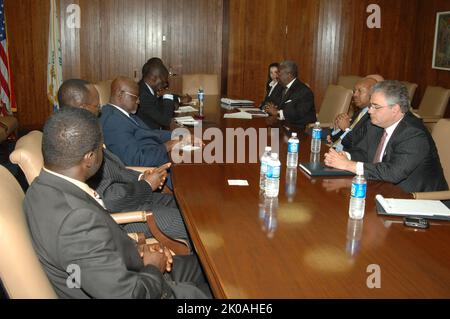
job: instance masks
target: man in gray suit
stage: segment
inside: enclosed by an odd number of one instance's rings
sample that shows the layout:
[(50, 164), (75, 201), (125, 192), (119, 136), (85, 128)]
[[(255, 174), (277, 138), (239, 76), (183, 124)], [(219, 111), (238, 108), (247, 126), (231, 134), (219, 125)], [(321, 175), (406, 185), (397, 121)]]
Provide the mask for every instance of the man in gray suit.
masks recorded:
[(58, 296), (62, 298), (203, 298), (209, 296), (209, 291), (195, 256), (172, 256), (168, 250), (158, 244), (144, 246), (141, 255), (136, 244), (115, 222), (104, 208), (103, 202), (85, 182), (99, 170), (103, 160), (102, 134), (98, 119), (88, 111), (75, 108), (67, 108), (53, 114), (45, 124), (43, 138), (43, 146), (44, 168), (28, 189), (24, 202), (24, 209), (35, 249), (43, 267)]
[[(158, 168), (149, 170), (142, 174), (127, 168), (117, 156), (105, 148), (102, 166), (94, 176), (89, 179), (88, 184), (98, 192), (108, 210), (115, 212), (146, 210), (151, 210), (154, 214), (157, 225), (165, 234), (175, 239), (187, 239), (188, 237), (183, 220), (172, 195), (155, 192), (164, 181), (167, 175), (166, 169), (170, 166), (170, 162)], [(99, 114), (99, 95), (94, 85), (86, 81), (78, 79), (71, 79), (65, 81), (58, 90), (58, 97), (60, 108), (71, 107), (86, 109), (98, 117)], [(145, 223), (134, 223), (125, 225), (125, 229), (129, 232), (144, 232), (147, 238), (152, 236)]]

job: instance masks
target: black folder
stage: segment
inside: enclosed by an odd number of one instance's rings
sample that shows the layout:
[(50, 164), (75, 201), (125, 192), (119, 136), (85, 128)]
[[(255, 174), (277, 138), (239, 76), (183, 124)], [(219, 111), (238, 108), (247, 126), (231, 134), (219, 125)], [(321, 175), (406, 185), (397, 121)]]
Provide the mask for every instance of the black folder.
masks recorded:
[(351, 172), (338, 169), (332, 168), (325, 166), (325, 164), (321, 162), (319, 163), (313, 163), (309, 162), (311, 163), (300, 163), (299, 165), (301, 169), (305, 171), (308, 175), (313, 176), (354, 176), (355, 174)]

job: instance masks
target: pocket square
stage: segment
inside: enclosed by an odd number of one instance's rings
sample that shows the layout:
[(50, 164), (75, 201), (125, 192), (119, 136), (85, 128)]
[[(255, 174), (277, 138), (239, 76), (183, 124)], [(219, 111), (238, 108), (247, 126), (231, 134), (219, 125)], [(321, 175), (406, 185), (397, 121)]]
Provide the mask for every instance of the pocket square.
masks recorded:
[(283, 103), (286, 103), (284, 104), (292, 102), (292, 100), (289, 100)]

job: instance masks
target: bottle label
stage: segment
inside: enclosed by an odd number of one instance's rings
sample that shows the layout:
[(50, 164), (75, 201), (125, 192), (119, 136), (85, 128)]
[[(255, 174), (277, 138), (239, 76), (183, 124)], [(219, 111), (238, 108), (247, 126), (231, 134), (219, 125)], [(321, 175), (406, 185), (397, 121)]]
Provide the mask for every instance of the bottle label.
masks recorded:
[(199, 92), (198, 95), (198, 99), (199, 101), (203, 101), (204, 99), (204, 92)]
[(263, 161), (261, 163), (261, 172), (263, 173), (267, 173), (267, 169), (268, 167), (267, 162)]
[(363, 198), (363, 200), (366, 196), (366, 192), (367, 184), (362, 184), (352, 183), (351, 193), (351, 197), (356, 198)]
[(313, 129), (312, 134), (312, 138), (315, 139), (321, 139), (321, 129)]
[(276, 166), (268, 165), (267, 169), (267, 173), (266, 177), (269, 178), (279, 178), (280, 176), (280, 171), (281, 167), (280, 166)]
[(289, 143), (288, 144), (288, 152), (291, 153), (298, 153), (299, 145), (299, 143), (291, 142)]

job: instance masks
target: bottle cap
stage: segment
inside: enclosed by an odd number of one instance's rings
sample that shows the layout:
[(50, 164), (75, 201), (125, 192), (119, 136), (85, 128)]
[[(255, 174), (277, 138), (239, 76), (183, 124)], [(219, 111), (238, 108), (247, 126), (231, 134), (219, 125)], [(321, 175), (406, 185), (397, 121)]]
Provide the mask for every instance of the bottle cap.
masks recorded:
[(320, 122), (318, 121), (316, 122), (315, 123), (316, 126), (320, 126)]
[(265, 149), (266, 153), (267, 152), (271, 151), (271, 147), (270, 146), (266, 146)]
[(297, 137), (297, 133), (293, 132), (291, 136), (293, 137)]
[(276, 153), (272, 153), (271, 155), (271, 159), (276, 160), (278, 160), (278, 154)]

